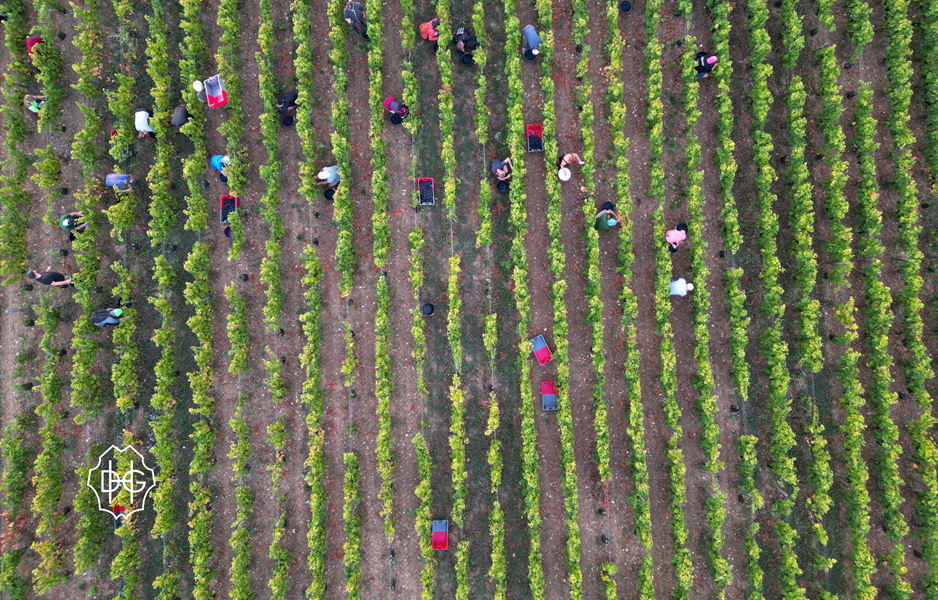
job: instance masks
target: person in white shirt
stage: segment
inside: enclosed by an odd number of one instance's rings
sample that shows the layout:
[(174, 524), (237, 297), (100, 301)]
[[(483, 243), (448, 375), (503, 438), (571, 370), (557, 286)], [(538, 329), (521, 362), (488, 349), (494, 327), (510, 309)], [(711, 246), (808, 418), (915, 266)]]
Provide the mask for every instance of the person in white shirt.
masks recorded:
[(154, 131), (149, 124), (150, 113), (142, 110), (135, 113), (135, 126), (138, 133), (138, 137), (145, 137), (148, 135), (155, 138), (156, 136)]
[(683, 277), (670, 282), (670, 295), (683, 297), (686, 296), (688, 291), (692, 291), (694, 287), (693, 283), (688, 283)]

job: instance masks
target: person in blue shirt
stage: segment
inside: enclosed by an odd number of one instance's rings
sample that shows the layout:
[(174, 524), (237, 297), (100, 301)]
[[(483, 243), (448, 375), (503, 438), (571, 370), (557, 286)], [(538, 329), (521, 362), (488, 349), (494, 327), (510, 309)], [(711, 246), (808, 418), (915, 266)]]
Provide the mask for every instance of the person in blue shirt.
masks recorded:
[(686, 296), (688, 291), (692, 291), (694, 287), (693, 283), (688, 283), (683, 277), (670, 282), (670, 295), (683, 297)]
[(227, 155), (213, 155), (210, 159), (210, 165), (212, 169), (219, 171), (220, 175), (219, 175), (221, 182), (226, 183), (227, 181), (227, 175), (225, 171), (226, 166), (230, 164), (230, 157)]
[(527, 25), (522, 31), (527, 48), (522, 47), (524, 56), (527, 61), (534, 61), (536, 57), (540, 52), (539, 47), (542, 41), (535, 28), (534, 25)]
[(138, 182), (131, 175), (125, 174), (117, 174), (114, 173), (106, 175), (105, 184), (108, 188), (117, 188), (118, 193), (128, 193), (132, 188), (137, 186)]
[(335, 166), (325, 167), (317, 174), (317, 178), (322, 180), (316, 183), (319, 185), (327, 185), (333, 187), (338, 185), (341, 180), (339, 173), (339, 165), (333, 165)]

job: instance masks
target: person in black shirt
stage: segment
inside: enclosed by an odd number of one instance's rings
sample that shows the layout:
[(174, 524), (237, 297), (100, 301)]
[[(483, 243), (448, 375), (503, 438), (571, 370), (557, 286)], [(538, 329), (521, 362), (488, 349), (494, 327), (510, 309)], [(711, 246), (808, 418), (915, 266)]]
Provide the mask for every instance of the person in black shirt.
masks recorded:
[(67, 287), (71, 285), (71, 277), (66, 278), (63, 274), (51, 271), (51, 266), (48, 266), (44, 274), (40, 274), (34, 270), (30, 269), (26, 270), (26, 278), (33, 279), (38, 283), (55, 287)]
[(453, 43), (455, 44), (458, 51), (464, 53), (470, 52), (477, 47), (477, 38), (473, 35), (471, 35), (465, 27), (461, 27), (456, 30), (453, 39)]
[(276, 102), (276, 107), (279, 114), (284, 115), (291, 109), (296, 108), (296, 101), (298, 97), (298, 92), (294, 90), (284, 93)]
[(717, 55), (709, 55), (704, 52), (698, 52), (695, 58), (696, 62), (695, 61), (696, 78), (705, 78), (709, 76), (718, 60)]
[[(365, 11), (361, 3), (353, 0), (349, 0), (345, 6), (343, 14), (346, 21), (356, 33), (360, 34), (365, 41), (370, 41), (366, 33), (367, 26), (365, 24)], [(361, 24), (361, 29), (357, 26)]]
[(190, 116), (185, 105), (180, 105), (175, 108), (171, 123), (178, 134), (182, 126), (188, 122)]

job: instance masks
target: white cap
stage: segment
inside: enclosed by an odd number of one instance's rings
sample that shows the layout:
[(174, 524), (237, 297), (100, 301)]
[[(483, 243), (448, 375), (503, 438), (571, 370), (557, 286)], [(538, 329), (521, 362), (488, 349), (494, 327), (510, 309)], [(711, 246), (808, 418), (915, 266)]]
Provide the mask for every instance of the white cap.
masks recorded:
[(203, 89), (203, 85), (201, 81), (194, 81), (192, 85), (193, 89), (197, 92), (201, 92)]
[(225, 164), (230, 164), (231, 162), (231, 160), (229, 156), (228, 155), (224, 155), (222, 159), (222, 163)]
[(317, 177), (321, 179), (327, 179), (329, 176), (329, 172), (325, 169), (324, 169), (318, 173)]
[(564, 167), (559, 169), (558, 176), (561, 181), (568, 181), (571, 177), (571, 172), (568, 168)]
[(694, 285), (692, 283), (688, 283), (685, 288), (689, 291), (693, 290), (694, 289)]
[(531, 53), (536, 56), (537, 55), (541, 52), (537, 49), (533, 49), (532, 51), (531, 49)]

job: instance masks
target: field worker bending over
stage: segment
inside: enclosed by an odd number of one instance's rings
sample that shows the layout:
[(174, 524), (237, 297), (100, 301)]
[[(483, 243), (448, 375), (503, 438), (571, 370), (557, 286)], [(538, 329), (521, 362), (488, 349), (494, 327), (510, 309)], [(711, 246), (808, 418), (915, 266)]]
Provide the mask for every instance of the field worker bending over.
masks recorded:
[[(522, 33), (524, 37), (524, 41), (522, 48), (524, 56), (527, 61), (534, 61), (536, 57), (540, 52), (539, 47), (542, 41), (533, 24), (523, 28)], [(527, 48), (524, 47), (526, 44)]]
[(498, 159), (493, 160), (491, 164), (491, 169), (493, 173), (499, 181), (507, 181), (511, 176), (511, 171), (512, 165), (510, 157), (506, 157), (504, 160)]
[(709, 76), (718, 60), (717, 55), (709, 55), (704, 52), (698, 52), (696, 56), (696, 66), (695, 64), (696, 73), (695, 78), (705, 78)]
[(135, 113), (135, 126), (138, 133), (138, 137), (144, 137), (148, 136), (155, 138), (156, 135), (149, 123), (150, 114), (146, 111), (141, 110)]
[(115, 309), (101, 309), (93, 311), (91, 317), (92, 321), (95, 326), (102, 327), (118, 325), (120, 322), (123, 314), (123, 310), (119, 308)]
[(316, 183), (320, 185), (337, 186), (341, 180), (339, 173), (339, 166), (335, 164), (334, 166), (326, 167), (317, 174), (317, 178), (322, 180)]
[(621, 219), (612, 208), (605, 208), (605, 204), (604, 207), (595, 217), (595, 228), (600, 232), (608, 230), (617, 225), (621, 220)]
[(692, 291), (694, 287), (693, 283), (688, 283), (683, 277), (670, 282), (670, 295), (683, 297), (686, 296), (688, 291)]
[(131, 175), (125, 174), (119, 174), (114, 173), (106, 175), (105, 182), (106, 187), (111, 188), (116, 187), (119, 193), (128, 193), (132, 188), (137, 186), (138, 182)]
[(679, 223), (674, 230), (667, 230), (665, 237), (670, 252), (675, 253), (684, 245), (687, 237), (687, 225), (683, 223)]

